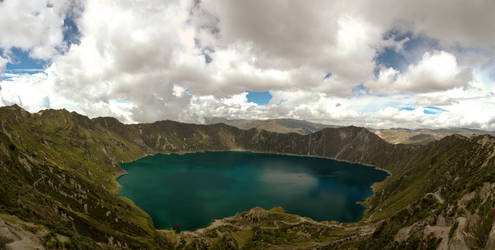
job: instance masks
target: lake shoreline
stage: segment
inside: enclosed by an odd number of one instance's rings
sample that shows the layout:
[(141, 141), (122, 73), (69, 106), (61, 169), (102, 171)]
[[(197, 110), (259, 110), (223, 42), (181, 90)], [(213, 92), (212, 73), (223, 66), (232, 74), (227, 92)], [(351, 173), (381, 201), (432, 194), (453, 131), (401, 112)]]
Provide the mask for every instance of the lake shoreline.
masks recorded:
[[(189, 157), (200, 159), (197, 164), (201, 165), (201, 161), (205, 163), (209, 162), (209, 164), (205, 165), (206, 167), (211, 166), (215, 166), (216, 162), (212, 157), (211, 160), (205, 160), (212, 156), (198, 155), (194, 156), (194, 154), (203, 153), (226, 152), (224, 153), (235, 152), (239, 152), (242, 158), (247, 159), (254, 159), (258, 158), (271, 157), (269, 156), (279, 159), (275, 156), (285, 156), (290, 157), (284, 159), (289, 163), (289, 167), (292, 163), (296, 164), (300, 161), (307, 161), (311, 158), (320, 159), (330, 160), (335, 162), (335, 163), (338, 168), (339, 164), (337, 163), (347, 163), (339, 166), (347, 169), (346, 171), (353, 171), (353, 165), (360, 168), (356, 169), (370, 169), (364, 173), (372, 173), (370, 167), (376, 170), (381, 170), (379, 175), (383, 176), (384, 181), (390, 175), (388, 171), (382, 170), (376, 167), (369, 164), (364, 164), (353, 162), (335, 159), (330, 157), (310, 155), (303, 155), (287, 153), (274, 153), (270, 152), (249, 150), (241, 149), (232, 149), (230, 150), (205, 150), (189, 152), (171, 152), (167, 153), (159, 152), (151, 154), (145, 154), (147, 155), (138, 159), (143, 159), (149, 156), (159, 156), (160, 154), (165, 156), (170, 155), (190, 155)], [(363, 214), (361, 214), (360, 218), (356, 220), (351, 218), (351, 221), (347, 221), (347, 219), (333, 219), (327, 218), (325, 219), (309, 216), (320, 222), (330, 221), (334, 220), (343, 223), (357, 223), (361, 221)], [(122, 171), (115, 175), (117, 181), (121, 177), (127, 174), (131, 174), (128, 171), (132, 170), (132, 168), (125, 168), (121, 162)], [(367, 196), (355, 201), (355, 204), (363, 207), (366, 211), (367, 207), (365, 203), (369, 196)], [(165, 230), (169, 228), (169, 227), (162, 224), (160, 227), (160, 223), (154, 223), (156, 228)], [(222, 155), (213, 154), (219, 159), (223, 159), (226, 158)], [(260, 204), (255, 204), (253, 205), (266, 207), (268, 210), (270, 207), (270, 205), (268, 206)], [(277, 206), (281, 206), (285, 208), (284, 202), (279, 204), (274, 204)], [(126, 197), (130, 199), (130, 197), (122, 193), (117, 195), (121, 196)], [(372, 192), (370, 196), (374, 195), (374, 191), (372, 187), (373, 183), (370, 187)], [(178, 158), (174, 157), (169, 159), (173, 159), (180, 162), (183, 160), (176, 160), (182, 158)], [(248, 211), (250, 208), (242, 208), (242, 210), (237, 211)], [(366, 178), (367, 174), (365, 174), (358, 178)], [(203, 226), (196, 229), (189, 229), (193, 231), (205, 227)], [(258, 156), (251, 156), (248, 154), (258, 154)], [(147, 162), (154, 159), (146, 159), (145, 161)], [(152, 176), (151, 179), (146, 177), (146, 180), (153, 180)], [(332, 169), (333, 164), (327, 166)], [(226, 164), (221, 161), (217, 164)], [(296, 157), (291, 160), (290, 156), (291, 157)], [(324, 165), (320, 165), (325, 169)], [(210, 169), (210, 171), (214, 171), (214, 169)], [(236, 176), (243, 176), (242, 174)], [(120, 185), (125, 186), (124, 183)], [(135, 205), (139, 207), (136, 202)], [(261, 155), (267, 155), (265, 156), (259, 156)], [(305, 165), (302, 165), (304, 169)], [(382, 180), (378, 180), (380, 183)], [(158, 190), (156, 187), (154, 190)], [(221, 183), (219, 182), (214, 182), (215, 183)], [(229, 217), (228, 215), (224, 218)], [(186, 229), (185, 231), (190, 231)], [(345, 165), (350, 164), (352, 165)], [(276, 179), (280, 180), (279, 178)], [(153, 176), (153, 174), (150, 175)], [(300, 176), (297, 177), (300, 178)], [(150, 182), (153, 183), (153, 181)], [(299, 183), (299, 181), (296, 182)]]

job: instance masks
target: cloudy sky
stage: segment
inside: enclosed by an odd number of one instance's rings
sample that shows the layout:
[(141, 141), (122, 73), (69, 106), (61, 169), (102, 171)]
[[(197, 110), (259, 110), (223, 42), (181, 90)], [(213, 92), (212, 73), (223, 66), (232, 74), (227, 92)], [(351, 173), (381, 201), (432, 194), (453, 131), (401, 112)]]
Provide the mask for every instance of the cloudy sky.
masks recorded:
[(75, 111), (92, 117), (113, 116), (127, 123), (169, 119), (187, 122), (203, 123), (207, 117), (221, 117), (232, 119), (294, 118), (329, 124), (366, 126), (382, 128), (397, 127), (416, 128), (463, 127), (495, 130), (495, 0), (424, 0), (408, 1), (386, 0), (343, 0), (269, 1), (195, 0), (191, 1), (157, 0), (0, 0), (0, 106), (17, 104), (32, 112), (49, 108)]

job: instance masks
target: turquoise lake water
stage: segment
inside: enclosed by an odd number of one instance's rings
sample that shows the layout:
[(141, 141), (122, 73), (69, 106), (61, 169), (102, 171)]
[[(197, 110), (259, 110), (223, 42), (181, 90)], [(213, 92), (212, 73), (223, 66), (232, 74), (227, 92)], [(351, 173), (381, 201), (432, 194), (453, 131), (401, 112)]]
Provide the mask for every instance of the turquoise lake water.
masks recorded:
[(121, 164), (128, 174), (117, 178), (122, 187), (118, 194), (129, 198), (152, 217), (156, 227), (160, 229), (170, 228), (175, 224), (179, 224), (181, 230), (192, 230), (209, 225), (213, 220), (228, 217), (257, 206), (269, 209), (280, 205), (287, 212), (309, 217), (317, 221), (328, 220), (335, 220), (343, 222), (353, 222), (361, 219), (365, 207), (355, 203), (364, 200), (372, 194), (371, 185), (375, 182), (382, 181), (388, 176), (386, 172), (362, 165), (318, 158), (244, 152), (226, 151), (224, 152), (207, 152), (178, 155), (174, 154), (168, 155), (160, 154), (146, 157), (130, 163)]

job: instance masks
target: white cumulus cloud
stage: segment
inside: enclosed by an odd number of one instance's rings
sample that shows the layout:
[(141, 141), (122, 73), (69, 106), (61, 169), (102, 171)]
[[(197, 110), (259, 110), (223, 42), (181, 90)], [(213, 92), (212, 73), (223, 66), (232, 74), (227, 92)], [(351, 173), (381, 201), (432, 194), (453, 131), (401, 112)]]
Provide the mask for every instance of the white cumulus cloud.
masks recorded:
[[(206, 117), (223, 117), (234, 119), (294, 118), (326, 123), (380, 127), (434, 127), (466, 126), (476, 128), (495, 129), (495, 119), (489, 111), (493, 107), (495, 90), (492, 73), (495, 38), (493, 33), (495, 1), (480, 0), (473, 4), (464, 0), (412, 1), (377, 0), (337, 1), (314, 0), (310, 1), (249, 1), (207, 0), (197, 1), (83, 0), (79, 1), (57, 0), (0, 1), (0, 32), (7, 35), (0, 36), (0, 71), (6, 66), (12, 47), (24, 50), (33, 58), (49, 59), (51, 63), (41, 73), (29, 74), (4, 73), (0, 91), (1, 105), (17, 103), (32, 111), (48, 108), (66, 108), (91, 116), (114, 116), (125, 122), (147, 122), (168, 119), (190, 122), (203, 122)], [(68, 47), (64, 37), (64, 20), (70, 16), (80, 31), (78, 42)], [(404, 58), (404, 67), (385, 66), (379, 61), (387, 47)], [(257, 105), (247, 100), (248, 91), (269, 91), (273, 97), (267, 105)], [(429, 106), (437, 106), (446, 111), (436, 114), (426, 112)], [(470, 108), (483, 111), (465, 114)], [(428, 39), (429, 43), (417, 43), (422, 39)], [(410, 41), (417, 42), (411, 50)], [(391, 38), (391, 32), (398, 36)]]
[(445, 51), (435, 51), (425, 53), (420, 61), (414, 65), (410, 65), (405, 73), (401, 73), (393, 68), (381, 68), (377, 79), (366, 84), (373, 92), (380, 93), (387, 93), (404, 91), (405, 92), (415, 92), (419, 93), (446, 90), (458, 87), (463, 87), (468, 85), (472, 78), (472, 73), (470, 69), (464, 69), (458, 65), (457, 61), (455, 56)]

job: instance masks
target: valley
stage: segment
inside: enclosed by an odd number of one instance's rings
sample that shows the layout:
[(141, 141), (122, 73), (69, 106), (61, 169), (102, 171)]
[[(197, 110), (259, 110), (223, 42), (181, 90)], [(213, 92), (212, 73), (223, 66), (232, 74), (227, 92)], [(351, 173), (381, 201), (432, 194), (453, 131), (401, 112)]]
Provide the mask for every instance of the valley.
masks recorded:
[[(10, 217), (8, 231), (18, 227), (35, 233), (38, 243), (47, 248), (128, 248), (167, 249), (282, 248), (305, 249), (309, 247), (320, 249), (344, 248), (357, 249), (403, 249), (432, 248), (448, 249), (479, 248), (491, 249), (495, 242), (494, 214), (495, 162), (495, 138), (489, 135), (467, 136), (451, 135), (427, 144), (390, 144), (365, 128), (353, 127), (328, 128), (306, 135), (294, 133), (283, 134), (256, 129), (243, 130), (223, 124), (206, 125), (186, 124), (171, 121), (126, 125), (113, 118), (90, 118), (63, 110), (46, 110), (32, 114), (15, 105), (0, 108), (0, 214)], [(150, 154), (199, 152), (207, 150), (235, 150), (323, 157), (375, 166), (389, 171), (391, 175), (384, 181), (373, 185), (374, 194), (364, 202), (367, 208), (361, 221), (353, 223), (321, 222), (287, 213), (281, 208), (267, 210), (258, 207), (215, 222), (208, 227), (191, 232), (156, 229), (149, 215), (129, 200), (118, 196), (115, 192), (120, 188), (114, 178), (123, 172), (119, 164), (136, 160)], [(1, 235), (1, 244), (8, 246), (24, 239)]]

